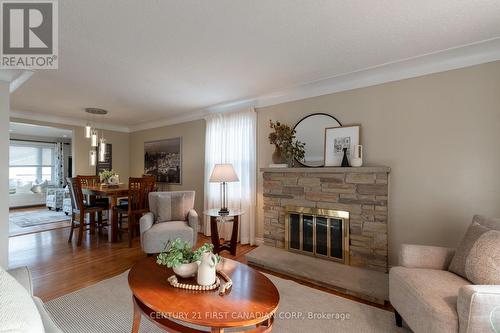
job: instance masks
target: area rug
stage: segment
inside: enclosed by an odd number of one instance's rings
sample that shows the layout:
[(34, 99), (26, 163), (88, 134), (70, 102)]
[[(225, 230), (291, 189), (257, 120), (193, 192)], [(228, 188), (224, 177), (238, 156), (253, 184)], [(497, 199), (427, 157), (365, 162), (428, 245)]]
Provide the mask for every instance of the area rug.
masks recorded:
[(10, 221), (18, 226), (23, 228), (63, 221), (69, 221), (70, 217), (63, 212), (62, 211), (58, 212), (46, 209), (35, 210), (37, 211), (15, 212), (10, 212), (9, 217)]
[[(393, 313), (304, 286), (292, 281), (267, 275), (277, 287), (280, 293), (280, 302), (272, 332), (279, 333), (300, 333), (307, 332), (311, 333), (332, 332), (410, 332), (404, 328), (395, 327)], [(62, 330), (67, 333), (81, 333), (130, 332), (132, 323), (132, 312), (131, 293), (128, 286), (127, 277), (128, 271), (115, 277), (47, 302), (46, 307)], [(141, 321), (140, 333), (159, 333), (165, 332), (153, 324), (144, 316)], [(313, 315), (317, 319), (310, 319)]]
[(70, 216), (68, 216), (63, 212), (50, 211), (46, 208), (27, 211), (10, 212), (9, 217), (9, 236), (17, 236), (31, 233), (67, 227), (71, 226), (70, 220)]

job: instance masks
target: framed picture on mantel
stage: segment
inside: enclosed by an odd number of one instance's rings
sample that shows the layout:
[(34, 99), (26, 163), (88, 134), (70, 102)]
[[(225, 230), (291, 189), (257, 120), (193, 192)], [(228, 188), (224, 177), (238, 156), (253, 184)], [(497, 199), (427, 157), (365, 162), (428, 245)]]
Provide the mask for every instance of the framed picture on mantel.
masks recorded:
[(360, 126), (341, 126), (337, 127), (325, 128), (325, 150), (324, 148), (325, 156), (324, 158), (325, 162), (325, 166), (341, 166), (344, 152), (342, 151), (346, 148), (347, 157), (350, 159), (354, 151), (354, 147), (359, 144), (359, 138)]

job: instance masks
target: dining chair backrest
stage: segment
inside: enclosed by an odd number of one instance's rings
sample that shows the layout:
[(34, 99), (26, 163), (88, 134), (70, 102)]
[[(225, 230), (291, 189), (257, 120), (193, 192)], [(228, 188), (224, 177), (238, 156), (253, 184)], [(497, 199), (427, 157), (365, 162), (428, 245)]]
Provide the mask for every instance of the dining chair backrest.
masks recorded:
[(96, 186), (100, 184), (100, 178), (101, 177), (92, 175), (90, 176), (82, 175), (78, 175), (77, 178), (79, 178), (79, 181), (82, 187), (89, 187)]
[(70, 194), (72, 207), (73, 211), (78, 210), (76, 211), (80, 211), (84, 203), (84, 198), (81, 185), (80, 182), (77, 177), (68, 177), (67, 180), (67, 186), (68, 184)]
[(129, 193), (128, 197), (129, 211), (147, 211), (149, 208), (148, 198), (150, 192), (153, 192), (155, 185), (155, 181), (153, 177), (143, 177), (139, 178), (129, 177)]
[[(151, 180), (153, 183), (153, 190), (151, 191), (157, 191), (156, 180), (156, 176), (154, 175), (147, 174), (143, 174), (142, 176), (143, 178), (147, 178)], [(149, 203), (148, 201), (148, 205), (149, 207)]]

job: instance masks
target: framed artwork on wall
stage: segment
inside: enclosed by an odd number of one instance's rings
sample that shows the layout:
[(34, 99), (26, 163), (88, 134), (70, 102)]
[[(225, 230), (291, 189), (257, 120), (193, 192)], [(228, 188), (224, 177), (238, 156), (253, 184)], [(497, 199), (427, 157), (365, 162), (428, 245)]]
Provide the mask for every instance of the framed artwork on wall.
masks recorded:
[(337, 127), (325, 128), (325, 148), (324, 150), (325, 154), (324, 158), (325, 162), (325, 166), (341, 166), (344, 153), (342, 149), (347, 148), (347, 157), (350, 158), (354, 151), (354, 146), (359, 144), (359, 138), (360, 126), (341, 126)]
[(176, 138), (146, 142), (144, 144), (144, 174), (154, 175), (158, 183), (176, 184), (180, 185), (182, 178), (182, 140), (181, 136)]

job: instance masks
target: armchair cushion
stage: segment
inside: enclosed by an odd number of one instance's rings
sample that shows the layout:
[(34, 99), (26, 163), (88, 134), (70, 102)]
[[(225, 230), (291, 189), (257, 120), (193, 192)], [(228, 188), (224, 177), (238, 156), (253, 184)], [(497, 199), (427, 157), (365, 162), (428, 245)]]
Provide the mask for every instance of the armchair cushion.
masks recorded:
[(415, 245), (407, 244), (403, 244), (401, 248), (399, 263), (402, 266), (409, 268), (423, 268), (443, 270), (447, 269), (454, 254), (455, 250), (451, 248), (432, 246)]
[(195, 191), (173, 191), (171, 192), (150, 192), (149, 197), (150, 211), (154, 214), (157, 222), (175, 221), (181, 220), (186, 221), (187, 219), (189, 210), (194, 207)]
[(171, 221), (167, 223), (155, 223), (141, 235), (141, 244), (144, 252), (149, 253), (158, 253), (164, 250), (166, 243), (170, 240), (175, 240), (176, 238), (180, 238), (193, 244), (194, 236), (194, 230), (184, 221)]
[(466, 278), (466, 274), (465, 270), (466, 260), (474, 244), (482, 235), (490, 230), (490, 229), (477, 223), (473, 223), (473, 224), (469, 226), (465, 235), (456, 251), (454, 256), (451, 262), (449, 267), (449, 271), (453, 272), (465, 278)]
[(500, 231), (494, 230), (490, 230), (478, 238), (470, 251), (465, 263), (465, 272), (468, 279), (475, 284), (482, 285), (500, 285)]
[(456, 308), (458, 291), (463, 286), (470, 284), (470, 282), (451, 272), (444, 270), (424, 269), (400, 267), (394, 267), (390, 270), (389, 277), (390, 281), (389, 288), (389, 297), (391, 303), (415, 332), (458, 332), (458, 316)]
[(481, 332), (491, 332), (492, 330), (490, 319), (492, 313), (500, 304), (500, 285), (468, 285), (460, 288), (459, 290), (457, 308), (460, 325), (460, 333)]

